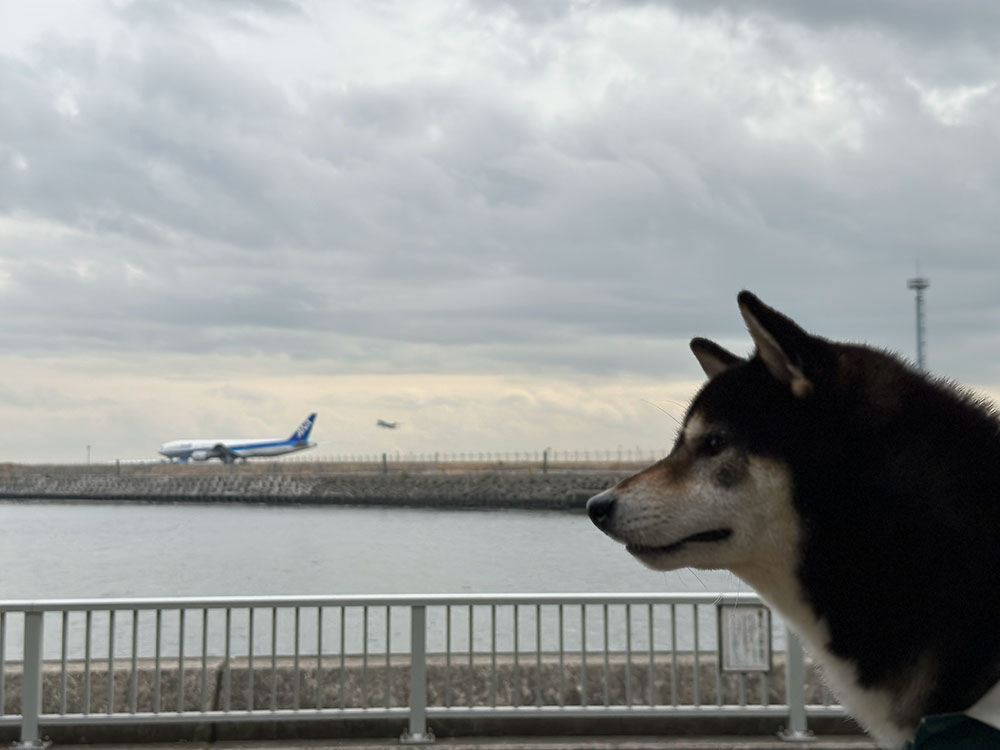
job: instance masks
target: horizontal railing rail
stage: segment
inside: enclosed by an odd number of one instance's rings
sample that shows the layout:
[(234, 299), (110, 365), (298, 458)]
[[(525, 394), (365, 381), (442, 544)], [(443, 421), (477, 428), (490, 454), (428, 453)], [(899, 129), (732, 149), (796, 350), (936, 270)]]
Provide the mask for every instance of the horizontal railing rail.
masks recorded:
[[(781, 627), (728, 634), (728, 608), (763, 606), (755, 594), (484, 594), (222, 597), (32, 600), (0, 601), (0, 725), (19, 725), (22, 744), (36, 743), (45, 728), (110, 724), (153, 724), (393, 718), (408, 722), (407, 739), (431, 740), (427, 720), (458, 716), (525, 717), (654, 715), (781, 718), (794, 736), (805, 734), (807, 715), (841, 715), (840, 709), (805, 666), (798, 642)], [(728, 643), (766, 655), (764, 663), (748, 667), (726, 665)]]

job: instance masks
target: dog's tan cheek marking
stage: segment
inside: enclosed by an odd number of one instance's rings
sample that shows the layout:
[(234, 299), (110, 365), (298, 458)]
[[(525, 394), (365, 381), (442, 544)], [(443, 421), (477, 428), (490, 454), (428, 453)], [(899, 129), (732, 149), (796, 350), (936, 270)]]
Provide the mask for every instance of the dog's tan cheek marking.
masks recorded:
[(651, 474), (660, 472), (663, 460), (645, 469), (622, 480), (615, 486), (615, 490), (619, 497), (623, 497), (627, 493), (636, 485), (643, 483), (649, 480)]
[(687, 446), (695, 445), (705, 433), (707, 430), (704, 420), (700, 414), (694, 414), (689, 417), (684, 427), (683, 433), (684, 435), (684, 441)]
[(664, 468), (665, 476), (672, 488), (677, 489), (684, 485), (691, 476), (694, 459), (690, 451), (685, 448), (679, 453), (664, 461)]
[(793, 602), (799, 595), (795, 572), (799, 563), (801, 527), (792, 496), (791, 476), (786, 466), (780, 462), (761, 458), (748, 459), (747, 475), (744, 480), (739, 516), (742, 520), (743, 537), (748, 557), (732, 571), (743, 578), (766, 597), (771, 596), (783, 602)]
[(690, 453), (683, 449), (680, 453), (670, 456), (635, 474), (622, 480), (616, 487), (619, 497), (624, 497), (633, 492), (640, 486), (644, 492), (662, 492), (669, 491), (674, 492), (678, 490), (689, 472), (691, 461)]

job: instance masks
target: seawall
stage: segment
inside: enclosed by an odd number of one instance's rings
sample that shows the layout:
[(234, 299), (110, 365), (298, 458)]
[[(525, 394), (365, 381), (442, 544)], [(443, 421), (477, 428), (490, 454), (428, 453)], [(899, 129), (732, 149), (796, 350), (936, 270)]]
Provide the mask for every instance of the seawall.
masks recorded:
[[(119, 742), (326, 736), (399, 736), (406, 718), (369, 720), (331, 715), (268, 723), (259, 716), (236, 722), (177, 722), (171, 712), (317, 709), (405, 709), (409, 704), (409, 657), (394, 656), (390, 665), (349, 656), (341, 666), (337, 655), (328, 655), (321, 673), (313, 656), (303, 656), (299, 666), (289, 657), (256, 659), (252, 671), (246, 658), (209, 659), (203, 674), (201, 660), (187, 659), (182, 672), (178, 664), (139, 660), (134, 671), (129, 665), (115, 665), (113, 690), (109, 691), (107, 664), (95, 661), (88, 672), (80, 661), (70, 661), (64, 679), (58, 664), (45, 664), (42, 685), (42, 712), (100, 719), (102, 714), (163, 712), (163, 719), (145, 724), (84, 720), (75, 725), (44, 727), (44, 734), (60, 742)], [(785, 701), (785, 654), (777, 652), (770, 676), (719, 673), (713, 653), (701, 653), (696, 671), (691, 653), (679, 654), (672, 671), (662, 654), (652, 676), (645, 656), (628, 660), (615, 653), (607, 663), (588, 663), (585, 671), (575, 655), (544, 654), (537, 661), (528, 654), (515, 664), (510, 654), (500, 654), (494, 664), (488, 655), (477, 654), (472, 665), (460, 658), (448, 664), (443, 655), (429, 655), (426, 674), (428, 706), (458, 708), (455, 716), (431, 719), (430, 725), (439, 736), (477, 734), (476, 721), (489, 720), (470, 707), (561, 706), (591, 705), (595, 714), (586, 722), (577, 716), (572, 733), (662, 733), (669, 721), (672, 731), (680, 733), (773, 733), (787, 720), (780, 715), (771, 718), (699, 717), (692, 710), (671, 718), (669, 706), (778, 705)], [(519, 723), (508, 718), (500, 727), (503, 734), (566, 732), (567, 725), (557, 717), (529, 717)], [(21, 665), (8, 664), (4, 710), (7, 717), (20, 713)], [(824, 700), (819, 674), (810, 661), (806, 673), (806, 702), (816, 705)], [(838, 717), (831, 722), (811, 721), (815, 731), (857, 732), (855, 725)], [(602, 715), (603, 706), (633, 706), (637, 713), (622, 725), (614, 715)], [(17, 738), (17, 725), (0, 726), (0, 742)], [(642, 707), (660, 706), (659, 714), (642, 717)]]
[(139, 469), (122, 467), (0, 466), (0, 500), (82, 500), (124, 502), (223, 503), (396, 506), (494, 509), (580, 510), (588, 498), (634, 472), (634, 467), (544, 470), (536, 468), (499, 469), (495, 467), (436, 470), (395, 469), (383, 471), (334, 470), (323, 465), (267, 464), (200, 467), (164, 465)]

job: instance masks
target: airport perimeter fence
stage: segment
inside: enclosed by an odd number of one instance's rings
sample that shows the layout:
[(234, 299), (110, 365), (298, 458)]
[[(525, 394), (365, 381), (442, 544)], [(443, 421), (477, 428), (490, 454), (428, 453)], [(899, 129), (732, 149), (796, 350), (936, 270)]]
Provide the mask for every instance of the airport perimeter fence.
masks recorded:
[[(376, 464), (384, 462), (414, 464), (440, 464), (539, 465), (548, 464), (554, 466), (584, 464), (638, 463), (647, 464), (664, 457), (669, 453), (669, 449), (620, 448), (614, 449), (570, 450), (555, 450), (499, 452), (449, 452), (419, 453), (398, 451), (372, 454), (318, 456), (312, 460), (347, 464), (362, 463)], [(308, 454), (291, 454), (282, 459), (293, 462), (308, 462), (310, 458)]]
[(406, 471), (415, 473), (433, 471), (523, 471), (548, 473), (548, 471), (618, 469), (634, 470), (648, 465), (666, 456), (669, 449), (644, 449), (637, 447), (600, 450), (559, 450), (547, 449), (541, 451), (424, 453), (404, 452), (389, 452), (374, 454), (311, 456), (305, 453), (287, 455), (273, 460), (274, 467), (310, 464), (350, 471), (378, 471), (384, 473)]
[[(614, 468), (637, 469), (661, 459), (669, 453), (669, 448), (652, 449), (637, 447), (619, 449), (563, 450), (548, 449), (529, 451), (408, 452), (396, 451), (361, 454), (324, 454), (313, 451), (305, 451), (273, 457), (257, 457), (231, 465), (236, 467), (257, 466), (264, 470), (309, 470), (316, 468), (326, 471), (397, 472), (503, 470), (515, 471), (586, 470)], [(149, 468), (168, 464), (172, 466), (220, 466), (219, 461), (172, 463), (163, 457), (143, 459), (117, 459), (89, 464), (67, 464), (75, 470), (83, 469), (98, 472), (140, 472)]]
[(471, 595), (200, 598), (21, 601), (0, 602), (0, 729), (18, 730), (22, 744), (36, 744), (43, 735), (83, 733), (94, 727), (234, 726), (277, 721), (285, 728), (317, 721), (346, 722), (363, 719), (397, 722), (404, 742), (433, 742), (433, 723), (468, 718), (503, 722), (640, 717), (694, 719), (712, 722), (765, 719), (782, 724), (791, 739), (806, 737), (809, 718), (844, 716), (803, 658), (802, 649), (753, 594), (481, 594)]

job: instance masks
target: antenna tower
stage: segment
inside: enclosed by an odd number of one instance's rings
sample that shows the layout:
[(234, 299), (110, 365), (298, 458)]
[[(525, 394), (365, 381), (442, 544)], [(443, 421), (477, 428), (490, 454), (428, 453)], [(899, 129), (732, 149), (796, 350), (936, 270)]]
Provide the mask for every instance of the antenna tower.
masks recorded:
[(922, 370), (926, 370), (925, 361), (925, 324), (923, 304), (923, 292), (928, 288), (930, 284), (928, 279), (919, 275), (919, 268), (918, 275), (908, 280), (907, 287), (915, 291), (916, 309), (916, 332), (917, 354), (917, 365)]

